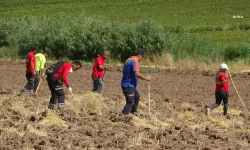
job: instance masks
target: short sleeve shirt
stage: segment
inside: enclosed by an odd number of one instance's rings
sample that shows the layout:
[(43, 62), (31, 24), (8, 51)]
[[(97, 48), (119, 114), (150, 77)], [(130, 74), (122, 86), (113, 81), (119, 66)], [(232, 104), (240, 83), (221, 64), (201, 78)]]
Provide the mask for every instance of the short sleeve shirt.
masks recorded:
[(136, 88), (139, 80), (139, 78), (135, 76), (135, 72), (139, 72), (139, 62), (137, 57), (131, 56), (133, 57), (128, 58), (125, 63), (123, 69), (123, 76), (121, 82), (121, 86), (124, 87)]
[(104, 70), (99, 68), (99, 64), (100, 65), (104, 66), (105, 62), (105, 59), (101, 56), (100, 56), (96, 58), (93, 66), (92, 74), (92, 78), (98, 78), (103, 79)]
[(32, 65), (33, 63), (34, 69), (36, 69), (36, 62), (35, 53), (32, 51), (28, 53), (26, 57), (26, 72), (30, 72), (28, 73), (32, 72), (36, 72), (37, 71), (32, 69), (31, 63)]
[[(224, 92), (228, 92), (228, 81), (223, 84), (216, 84), (216, 88), (215, 92), (217, 92), (221, 90), (226, 91)], [(223, 81), (228, 79), (227, 75), (224, 73), (220, 73), (220, 74), (217, 78), (216, 80), (220, 82), (221, 83)]]
[(36, 59), (36, 71), (41, 71), (39, 70), (44, 69), (45, 64), (46, 60), (45, 56), (41, 53), (39, 53), (35, 55)]

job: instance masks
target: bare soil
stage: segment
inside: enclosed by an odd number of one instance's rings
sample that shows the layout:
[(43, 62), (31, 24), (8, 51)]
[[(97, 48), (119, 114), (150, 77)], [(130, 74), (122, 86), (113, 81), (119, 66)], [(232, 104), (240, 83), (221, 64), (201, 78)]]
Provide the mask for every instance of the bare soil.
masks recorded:
[[(92, 89), (92, 82), (91, 77), (92, 65), (84, 65), (82, 69), (69, 75), (69, 82), (75, 94), (75, 97), (66, 92), (66, 102), (65, 109), (61, 111), (57, 110), (51, 111), (47, 109), (50, 92), (44, 79), (37, 95), (29, 95), (19, 96), (20, 89), (26, 84), (25, 71), (25, 66), (24, 62), (16, 61), (0, 61), (0, 149), (42, 149), (46, 150), (63, 149), (171, 149), (202, 149), (206, 150), (211, 149), (249, 149), (250, 137), (250, 127), (249, 114), (245, 111), (230, 81), (229, 114), (227, 117), (222, 116), (222, 107), (218, 108), (209, 116), (206, 115), (206, 108), (214, 103), (215, 73), (211, 71), (179, 70), (175, 69), (151, 69), (141, 68), (142, 73), (146, 74), (150, 73), (153, 79), (150, 84), (151, 88), (150, 92), (151, 96), (151, 115), (148, 114), (148, 104), (147, 100), (148, 90), (148, 82), (141, 80), (138, 87), (141, 98), (138, 114), (126, 116), (121, 115), (122, 108), (125, 104), (125, 100), (120, 85), (122, 67), (113, 66), (106, 72), (104, 81), (105, 85), (105, 92), (103, 96), (89, 93)], [(250, 103), (248, 102), (249, 92), (249, 83), (250, 77), (246, 74), (233, 73), (233, 79), (241, 96), (248, 110), (250, 110)]]

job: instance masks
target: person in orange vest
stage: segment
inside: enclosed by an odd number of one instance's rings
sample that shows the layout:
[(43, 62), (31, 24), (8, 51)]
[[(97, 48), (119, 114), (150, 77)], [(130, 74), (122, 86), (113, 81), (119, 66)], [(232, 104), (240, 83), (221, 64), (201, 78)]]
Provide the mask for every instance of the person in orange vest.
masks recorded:
[(151, 76), (144, 76), (140, 73), (139, 68), (139, 64), (141, 60), (142, 60), (144, 55), (144, 51), (140, 49), (137, 49), (132, 56), (125, 61), (123, 69), (123, 76), (121, 82), (121, 86), (126, 99), (126, 103), (122, 112), (125, 115), (127, 115), (131, 113), (134, 114), (137, 112), (137, 108), (139, 103), (140, 97), (140, 95), (136, 88), (139, 80), (140, 79), (144, 80), (149, 81), (151, 80)]

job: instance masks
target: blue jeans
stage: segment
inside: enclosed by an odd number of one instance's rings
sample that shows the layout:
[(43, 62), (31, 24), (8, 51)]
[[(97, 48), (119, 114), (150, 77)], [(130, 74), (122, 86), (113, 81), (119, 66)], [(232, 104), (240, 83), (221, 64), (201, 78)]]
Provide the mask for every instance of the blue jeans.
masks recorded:
[(137, 90), (135, 89), (137, 88), (126, 87), (122, 87), (122, 89), (126, 99), (126, 103), (122, 112), (123, 114), (128, 115), (129, 113), (133, 113), (137, 111), (138, 103), (139, 105), (140, 96)]
[(92, 78), (93, 82), (93, 90), (91, 91), (95, 92), (102, 93), (104, 92), (104, 85), (102, 79), (98, 78)]

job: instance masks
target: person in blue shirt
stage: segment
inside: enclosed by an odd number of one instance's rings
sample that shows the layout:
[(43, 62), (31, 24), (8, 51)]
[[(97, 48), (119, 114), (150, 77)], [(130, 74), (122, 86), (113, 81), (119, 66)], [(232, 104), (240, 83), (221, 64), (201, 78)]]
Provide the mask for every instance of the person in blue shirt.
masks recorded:
[(139, 78), (140, 79), (150, 81), (152, 77), (148, 76), (146, 77), (142, 75), (139, 71), (139, 64), (141, 60), (142, 60), (144, 55), (144, 51), (140, 49), (137, 49), (132, 56), (126, 60), (123, 69), (123, 76), (121, 82), (121, 86), (126, 99), (126, 103), (122, 112), (124, 115), (128, 115), (130, 113), (135, 113), (137, 110), (138, 105), (140, 97), (140, 96), (136, 88), (138, 83)]

